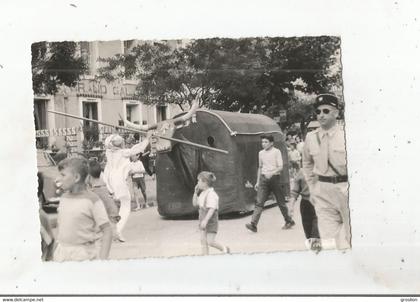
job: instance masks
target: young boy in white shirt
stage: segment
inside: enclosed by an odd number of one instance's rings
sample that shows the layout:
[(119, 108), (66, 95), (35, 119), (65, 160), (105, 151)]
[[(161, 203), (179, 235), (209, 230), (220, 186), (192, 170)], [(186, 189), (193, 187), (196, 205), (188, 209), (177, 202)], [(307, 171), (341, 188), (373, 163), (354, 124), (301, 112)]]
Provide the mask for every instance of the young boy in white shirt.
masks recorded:
[(250, 224), (246, 224), (246, 228), (253, 232), (257, 232), (257, 225), (263, 210), (264, 205), (271, 193), (275, 194), (276, 201), (283, 216), (285, 221), (284, 229), (289, 229), (295, 225), (295, 223), (288, 213), (288, 209), (281, 186), (280, 179), (280, 174), (283, 168), (283, 163), (281, 151), (274, 147), (274, 137), (271, 135), (261, 135), (261, 142), (263, 149), (259, 153), (259, 164), (257, 176), (257, 181), (254, 188), (257, 190), (257, 201)]

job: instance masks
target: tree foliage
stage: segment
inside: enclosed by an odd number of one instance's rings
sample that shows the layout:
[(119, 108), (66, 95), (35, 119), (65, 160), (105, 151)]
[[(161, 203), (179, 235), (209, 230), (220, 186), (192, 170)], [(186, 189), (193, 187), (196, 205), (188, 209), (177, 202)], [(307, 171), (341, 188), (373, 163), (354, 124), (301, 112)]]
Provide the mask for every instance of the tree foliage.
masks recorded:
[(142, 43), (132, 49), (130, 53), (102, 60), (107, 64), (100, 71), (102, 77), (111, 80), (122, 77), (138, 79), (137, 95), (148, 103), (174, 103), (181, 106), (185, 101), (190, 102), (194, 99), (198, 91), (203, 91), (201, 105), (214, 109), (247, 112), (262, 113), (272, 116), (278, 115), (279, 110), (287, 110), (288, 114), (287, 124), (305, 121), (311, 118), (311, 98), (314, 94), (333, 90), (341, 94), (340, 38), (336, 37), (322, 36), (320, 37), (273, 38), (251, 38), (235, 39), (221, 38), (194, 40), (184, 47), (171, 47), (167, 41)]
[(36, 94), (52, 94), (56, 93), (61, 85), (65, 85), (71, 87), (75, 86), (80, 77), (88, 68), (81, 57), (76, 55), (77, 51), (77, 44), (74, 42), (54, 42), (50, 43), (44, 42), (38, 42), (31, 45), (32, 57), (32, 71), (33, 89)]

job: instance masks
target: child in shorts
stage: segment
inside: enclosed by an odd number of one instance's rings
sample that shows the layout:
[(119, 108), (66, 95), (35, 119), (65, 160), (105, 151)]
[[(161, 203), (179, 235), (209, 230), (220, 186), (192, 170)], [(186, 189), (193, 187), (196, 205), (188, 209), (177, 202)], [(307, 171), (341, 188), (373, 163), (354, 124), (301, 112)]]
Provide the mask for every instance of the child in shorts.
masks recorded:
[(208, 255), (209, 251), (209, 246), (217, 249), (225, 253), (230, 253), (229, 247), (221, 245), (221, 244), (215, 241), (215, 239), (218, 229), (218, 216), (219, 198), (217, 194), (214, 190), (213, 185), (216, 179), (214, 173), (205, 171), (199, 173), (197, 178), (198, 182), (195, 188), (193, 198), (193, 205), (199, 208), (199, 228), (201, 232), (201, 246), (203, 255)]
[(296, 149), (296, 144), (291, 142), (290, 147), (291, 148), (288, 154), (290, 165), (291, 175), (290, 175), (292, 179), (296, 177), (296, 175), (300, 168), (301, 157), (301, 153)]
[[(144, 173), (146, 172), (142, 162), (139, 158), (141, 154), (137, 154), (130, 157), (131, 161), (130, 168), (130, 173), (132, 178), (134, 197), (137, 207), (134, 211), (140, 210), (138, 209), (146, 208), (146, 205), (152, 206), (153, 204), (147, 204), (147, 197), (145, 180)], [(139, 189), (142, 193), (144, 201), (140, 202), (139, 193), (138, 194)]]
[[(57, 239), (57, 246), (54, 253), (54, 261), (77, 261), (98, 259), (106, 259), (108, 258), (112, 240), (112, 233), (107, 213), (103, 203), (96, 194), (87, 190), (86, 181), (88, 173), (88, 163), (86, 159), (78, 158), (69, 158), (61, 161), (58, 165), (59, 175), (57, 178), (56, 183), (64, 193), (61, 195), (58, 209), (57, 228), (58, 226)], [(97, 241), (101, 241), (99, 252), (97, 250), (96, 245)]]

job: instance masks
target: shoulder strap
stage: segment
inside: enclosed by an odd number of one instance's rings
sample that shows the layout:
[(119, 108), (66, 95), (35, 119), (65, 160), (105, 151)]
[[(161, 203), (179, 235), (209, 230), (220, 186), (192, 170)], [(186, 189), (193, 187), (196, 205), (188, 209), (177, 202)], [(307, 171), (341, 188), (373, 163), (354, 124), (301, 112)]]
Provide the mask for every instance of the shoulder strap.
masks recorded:
[(339, 176), (341, 176), (341, 175), (338, 171), (331, 163), (328, 158), (328, 164), (333, 171)]
[[(339, 176), (341, 176), (341, 175), (338, 171), (331, 163), (328, 157), (328, 164), (331, 169)], [(321, 143), (319, 136), (319, 132), (317, 132), (316, 135), (317, 141), (320, 147)]]

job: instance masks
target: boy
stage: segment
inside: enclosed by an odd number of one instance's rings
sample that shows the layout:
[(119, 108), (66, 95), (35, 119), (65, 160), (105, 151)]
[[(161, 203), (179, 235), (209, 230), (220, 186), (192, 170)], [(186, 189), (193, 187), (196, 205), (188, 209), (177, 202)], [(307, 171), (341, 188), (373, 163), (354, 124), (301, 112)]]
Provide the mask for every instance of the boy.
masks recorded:
[(270, 194), (270, 193), (274, 193), (277, 203), (285, 221), (284, 229), (290, 229), (296, 224), (290, 216), (289, 217), (288, 209), (280, 184), (280, 174), (283, 168), (283, 163), (281, 151), (274, 147), (274, 137), (271, 135), (261, 135), (261, 142), (263, 150), (259, 151), (259, 165), (257, 175), (257, 181), (254, 188), (257, 190), (257, 201), (250, 224), (246, 224), (246, 228), (253, 232), (257, 232), (257, 225), (263, 210), (264, 205)]
[(295, 143), (291, 143), (290, 146), (290, 150), (288, 153), (290, 165), (291, 174), (291, 178), (297, 177), (296, 176), (297, 171), (300, 169), (301, 153), (296, 149), (296, 145)]
[[(132, 179), (133, 184), (134, 196), (137, 206), (137, 208), (133, 210), (138, 210), (142, 208), (146, 208), (146, 204), (150, 206), (154, 204), (151, 204), (147, 203), (147, 197), (145, 179), (144, 177), (145, 169), (141, 161), (139, 160), (140, 154), (136, 154), (138, 155), (133, 155), (131, 158), (130, 172)], [(140, 205), (138, 191), (139, 189), (142, 193), (143, 197), (143, 201)]]
[(218, 231), (218, 218), (219, 198), (217, 194), (214, 190), (213, 185), (216, 180), (214, 173), (206, 171), (199, 172), (197, 179), (198, 181), (194, 191), (193, 200), (193, 206), (198, 207), (199, 209), (199, 228), (201, 232), (201, 242), (203, 255), (208, 255), (209, 251), (209, 247), (213, 247), (225, 253), (230, 253), (229, 247), (221, 245), (220, 243), (216, 242), (215, 238)]
[[(106, 211), (103, 203), (96, 194), (87, 191), (86, 184), (86, 180), (88, 173), (88, 164), (85, 159), (77, 158), (69, 158), (61, 161), (58, 166), (59, 174), (56, 183), (64, 192), (60, 199), (57, 222), (58, 226), (57, 241), (57, 247), (54, 253), (54, 261), (75, 261), (99, 259), (108, 259), (112, 239), (112, 232)], [(98, 254), (95, 244), (98, 239), (102, 239), (100, 249)], [(102, 238), (98, 232), (98, 228), (102, 233)]]
[(115, 225), (120, 219), (118, 212), (119, 210), (115, 202), (109, 192), (104, 181), (100, 178), (101, 174), (101, 166), (98, 161), (94, 160), (89, 162), (89, 171), (91, 190), (96, 194), (97, 194), (102, 201), (104, 205), (109, 219), (111, 223), (111, 227), (114, 234), (115, 230)]

